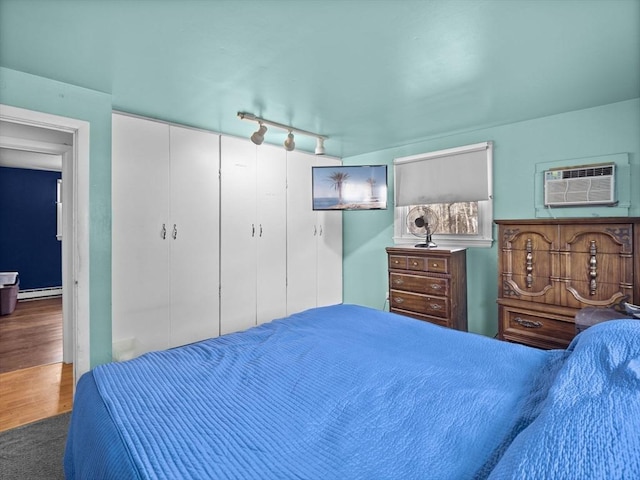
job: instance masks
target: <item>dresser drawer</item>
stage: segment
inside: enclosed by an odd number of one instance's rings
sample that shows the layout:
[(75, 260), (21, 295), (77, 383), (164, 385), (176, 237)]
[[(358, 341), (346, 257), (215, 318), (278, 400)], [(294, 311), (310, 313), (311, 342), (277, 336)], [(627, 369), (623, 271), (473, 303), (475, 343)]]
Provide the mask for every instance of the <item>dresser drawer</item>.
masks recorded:
[(576, 334), (574, 319), (550, 314), (534, 312), (518, 309), (513, 309), (502, 306), (501, 311), (501, 319), (503, 330), (503, 339), (523, 343), (543, 348), (566, 348)]
[(407, 291), (431, 295), (447, 296), (449, 291), (449, 281), (444, 278), (439, 278), (424, 276), (413, 275), (394, 273), (390, 273), (390, 280), (391, 288), (394, 289)]
[(455, 328), (449, 319), (447, 319), (440, 317), (429, 316), (425, 315), (415, 312), (394, 308), (389, 311), (399, 314), (410, 317), (427, 322), (444, 327)]
[(467, 331), (466, 275), (466, 253), (464, 249), (454, 250), (444, 250), (408, 247), (389, 247), (386, 249), (388, 256), (388, 286), (390, 311), (451, 328)]
[(407, 268), (407, 257), (405, 256), (393, 255), (389, 255), (388, 259), (388, 263), (389, 269), (399, 269), (406, 270)]
[(449, 313), (447, 299), (438, 297), (396, 290), (391, 290), (390, 295), (390, 306), (393, 308), (444, 318), (449, 318)]
[(426, 271), (434, 273), (449, 273), (449, 270), (447, 258), (427, 257), (426, 262)]
[(448, 263), (446, 258), (436, 257), (413, 257), (409, 256), (406, 260), (408, 270), (435, 273), (441, 273), (445, 274), (448, 273)]

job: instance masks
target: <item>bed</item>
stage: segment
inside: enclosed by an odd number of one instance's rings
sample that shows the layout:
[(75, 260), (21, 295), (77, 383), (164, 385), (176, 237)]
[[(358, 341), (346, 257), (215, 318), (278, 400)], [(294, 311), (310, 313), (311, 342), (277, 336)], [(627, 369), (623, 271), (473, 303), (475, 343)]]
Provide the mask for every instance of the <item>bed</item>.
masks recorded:
[(309, 310), (244, 331), (169, 350), (149, 353), (129, 361), (98, 366), (80, 378), (77, 387), (64, 460), (66, 479), (463, 479), (490, 478), (625, 479), (640, 478), (640, 321), (619, 319), (592, 327), (579, 334), (567, 350), (541, 350), (441, 327), (402, 316), (353, 305), (338, 305)]

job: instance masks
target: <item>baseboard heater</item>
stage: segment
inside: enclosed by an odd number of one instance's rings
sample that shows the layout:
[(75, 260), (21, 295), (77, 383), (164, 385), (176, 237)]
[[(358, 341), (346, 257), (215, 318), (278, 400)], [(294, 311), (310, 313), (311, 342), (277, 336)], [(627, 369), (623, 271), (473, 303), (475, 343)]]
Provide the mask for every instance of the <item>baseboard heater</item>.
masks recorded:
[(17, 296), (18, 300), (22, 300), (42, 298), (58, 296), (63, 294), (62, 287), (46, 287), (48, 288), (19, 290), (18, 294)]

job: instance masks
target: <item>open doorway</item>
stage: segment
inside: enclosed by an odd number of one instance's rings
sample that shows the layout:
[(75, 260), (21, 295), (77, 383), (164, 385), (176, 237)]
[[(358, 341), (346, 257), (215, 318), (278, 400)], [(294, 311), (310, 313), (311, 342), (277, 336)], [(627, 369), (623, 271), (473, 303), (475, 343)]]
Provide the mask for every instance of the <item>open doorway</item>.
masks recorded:
[[(37, 153), (43, 155), (58, 155), (61, 161), (62, 181), (62, 296), (63, 328), (63, 359), (65, 363), (73, 364), (73, 383), (90, 368), (89, 322), (89, 197), (88, 193), (89, 177), (89, 124), (85, 121), (17, 108), (0, 104), (0, 120), (2, 128), (0, 135), (0, 147), (25, 152)], [(44, 137), (15, 136), (17, 131), (28, 131), (44, 135)], [(67, 139), (61, 143), (51, 142), (52, 137)]]
[[(2, 358), (0, 373), (56, 362), (73, 363), (73, 335), (63, 338), (63, 276), (62, 259), (63, 243), (67, 241), (62, 234), (63, 203), (62, 198), (63, 155), (73, 149), (73, 133), (0, 120), (0, 208), (2, 212), (4, 234), (0, 239), (0, 270), (17, 272), (18, 277), (9, 297), (5, 291), (5, 300), (13, 299), (17, 289), (17, 309), (2, 317), (0, 342)], [(5, 305), (2, 312), (6, 314), (11, 305)]]

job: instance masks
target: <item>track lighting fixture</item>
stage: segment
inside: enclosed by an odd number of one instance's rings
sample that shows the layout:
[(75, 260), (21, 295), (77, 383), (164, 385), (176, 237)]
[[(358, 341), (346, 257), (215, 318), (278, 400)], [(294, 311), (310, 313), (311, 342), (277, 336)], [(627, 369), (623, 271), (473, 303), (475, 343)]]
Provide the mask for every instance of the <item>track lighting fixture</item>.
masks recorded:
[(293, 151), (295, 149), (295, 145), (294, 136), (293, 134), (290, 130), (287, 138), (284, 142), (284, 144), (285, 150), (289, 151)]
[(267, 131), (267, 127), (265, 126), (260, 122), (260, 125), (258, 130), (251, 135), (251, 140), (254, 144), (259, 145), (263, 144), (264, 139), (264, 135)]
[(316, 142), (315, 155), (325, 155), (324, 140), (328, 138), (328, 137), (302, 130), (286, 125), (264, 119), (256, 116), (250, 113), (239, 112), (237, 114), (240, 119), (257, 122), (259, 126), (258, 130), (251, 135), (251, 140), (254, 144), (259, 145), (263, 143), (265, 134), (267, 130), (266, 124), (267, 125), (288, 131), (288, 135), (284, 142), (284, 146), (287, 151), (293, 151), (295, 147), (294, 133), (296, 134), (308, 136), (316, 138)]

